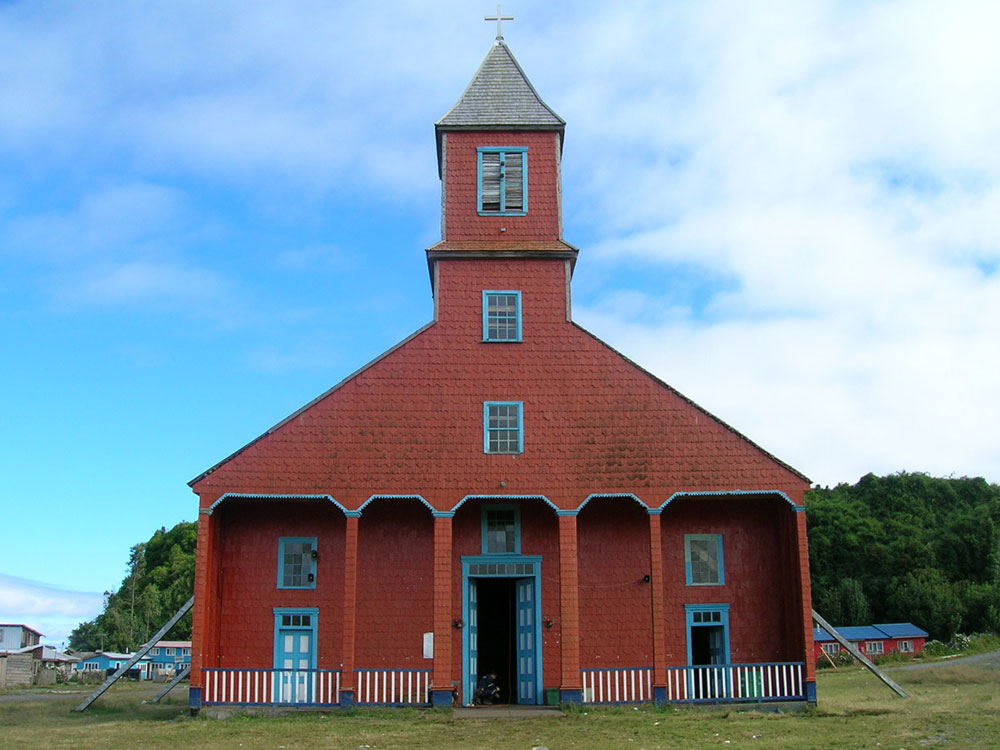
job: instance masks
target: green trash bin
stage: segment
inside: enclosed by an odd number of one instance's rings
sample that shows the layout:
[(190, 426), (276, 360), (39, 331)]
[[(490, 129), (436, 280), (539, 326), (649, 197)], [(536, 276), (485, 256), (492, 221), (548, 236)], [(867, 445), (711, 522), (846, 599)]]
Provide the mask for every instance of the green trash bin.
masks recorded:
[(548, 688), (544, 690), (545, 694), (545, 701), (546, 705), (559, 705), (559, 692), (557, 688)]

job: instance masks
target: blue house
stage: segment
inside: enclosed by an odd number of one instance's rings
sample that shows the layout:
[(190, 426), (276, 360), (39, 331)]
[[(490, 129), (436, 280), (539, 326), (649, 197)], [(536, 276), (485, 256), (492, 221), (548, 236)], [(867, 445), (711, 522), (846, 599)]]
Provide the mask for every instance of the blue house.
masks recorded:
[[(133, 653), (98, 652), (88, 654), (82, 653), (76, 656), (81, 660), (73, 667), (76, 672), (94, 672), (106, 674), (109, 669), (117, 670), (132, 658)], [(140, 679), (150, 679), (150, 659), (146, 655), (133, 668), (139, 670)]]
[(150, 667), (154, 675), (158, 673), (167, 676), (172, 676), (191, 664), (191, 641), (171, 641), (161, 640), (152, 647), (147, 655), (150, 662)]

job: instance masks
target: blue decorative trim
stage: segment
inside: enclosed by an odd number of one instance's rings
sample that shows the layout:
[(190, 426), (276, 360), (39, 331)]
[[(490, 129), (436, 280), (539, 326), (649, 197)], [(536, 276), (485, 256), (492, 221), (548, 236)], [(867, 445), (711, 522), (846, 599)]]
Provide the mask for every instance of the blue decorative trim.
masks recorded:
[(360, 518), (362, 513), (358, 510), (353, 510), (351, 511), (345, 511), (344, 513), (345, 517), (352, 518)]
[[(721, 586), (725, 585), (723, 546), (722, 534), (684, 534), (685, 577), (687, 586)], [(691, 559), (691, 542), (696, 540), (715, 540), (718, 569), (718, 580), (711, 582), (693, 582)]]
[(431, 705), (434, 707), (450, 707), (453, 702), (453, 694), (451, 690), (433, 689), (431, 691)]
[(536, 494), (532, 495), (498, 495), (472, 494), (464, 497), (451, 509), (450, 513), (453, 514), (468, 500), (480, 500), (504, 502), (528, 500), (541, 500), (559, 514), (574, 514), (575, 516), (576, 511), (561, 511), (553, 502), (543, 495)]
[(420, 495), (415, 493), (413, 494), (376, 494), (371, 496), (356, 509), (360, 515), (368, 505), (374, 501), (379, 499), (392, 500), (417, 500), (433, 513), (436, 509), (424, 498)]
[(817, 687), (815, 681), (807, 681), (805, 684), (806, 701), (811, 705), (816, 705), (817, 701)]
[(634, 500), (638, 504), (645, 510), (650, 511), (649, 507), (633, 493), (592, 493), (577, 507), (577, 512), (581, 511), (592, 499), (601, 498), (614, 498), (621, 499), (621, 498)]
[[(496, 455), (515, 455), (523, 453), (524, 439), (524, 416), (523, 401), (484, 401), (483, 406), (483, 449), (485, 454)], [(491, 430), (490, 425), (490, 410), (494, 407), (517, 407), (517, 451), (490, 451), (490, 445)], [(509, 431), (509, 428), (492, 428), (498, 431)]]
[[(522, 341), (522, 317), (521, 294), (520, 290), (482, 290), (482, 304), (483, 342), (496, 343), (518, 343)], [(489, 307), (488, 300), (490, 295), (506, 295), (515, 297), (515, 315), (516, 329), (515, 338), (492, 338), (489, 333), (491, 318), (489, 314)]]
[[(528, 205), (528, 168), (527, 147), (477, 147), (477, 212), (483, 216), (526, 216)], [(482, 162), (484, 153), (495, 153), (500, 154), (500, 211), (483, 211), (483, 175)], [(506, 188), (507, 182), (504, 167), (506, 154), (522, 153), (522, 209), (515, 211), (506, 211)]]
[(346, 515), (348, 512), (345, 507), (328, 494), (304, 494), (300, 495), (290, 494), (269, 494), (247, 493), (227, 493), (222, 494), (206, 511), (210, 516), (214, 511), (216, 507), (226, 500), (273, 500), (277, 501), (286, 500), (325, 500), (330, 502), (340, 509)]
[(455, 514), (453, 510), (451, 511), (432, 511), (432, 517), (437, 518), (453, 518)]
[(577, 516), (579, 511), (576, 509), (571, 510), (567, 510), (557, 509), (556, 513), (558, 517), (559, 516)]
[(355, 704), (354, 697), (354, 689), (342, 689), (340, 692), (340, 707), (346, 709), (353, 708)]
[[(521, 555), (521, 529), (520, 506), (512, 503), (496, 504), (488, 503), (481, 506), (481, 551), (482, 555), (502, 554), (507, 555)], [(512, 511), (514, 515), (514, 548), (512, 552), (497, 552), (488, 550), (488, 511)]]
[(560, 695), (560, 703), (571, 704), (583, 704), (583, 693), (582, 689), (560, 689), (559, 693)]
[(189, 687), (188, 700), (189, 708), (196, 711), (202, 707), (203, 703), (203, 689), (199, 687)]
[(310, 544), (310, 553), (317, 552), (317, 537), (279, 537), (277, 564), (277, 589), (283, 589), (300, 590), (316, 588), (316, 558), (310, 554), (306, 584), (301, 586), (285, 585), (284, 580), (284, 566), (285, 546), (290, 543), (302, 543), (306, 542)]
[(805, 507), (796, 505), (784, 492), (776, 490), (731, 490), (727, 491), (698, 491), (688, 492), (684, 491), (676, 492), (669, 497), (660, 507), (661, 511), (667, 507), (671, 502), (678, 498), (685, 497), (714, 497), (737, 496), (754, 496), (771, 495), (779, 497), (783, 499), (796, 511), (803, 511)]
[(666, 686), (653, 686), (653, 699), (655, 704), (665, 704), (667, 701), (668, 695)]

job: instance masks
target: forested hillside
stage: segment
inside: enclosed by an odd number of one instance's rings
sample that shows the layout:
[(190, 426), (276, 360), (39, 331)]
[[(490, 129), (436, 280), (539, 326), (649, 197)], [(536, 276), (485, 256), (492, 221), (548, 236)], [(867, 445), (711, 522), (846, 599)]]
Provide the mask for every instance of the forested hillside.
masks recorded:
[[(118, 590), (108, 594), (104, 611), (93, 621), (82, 623), (70, 634), (69, 647), (78, 650), (133, 651), (155, 634), (181, 607), (193, 595), (197, 524), (181, 522), (169, 530), (161, 527), (147, 542), (134, 545), (130, 551), (127, 574)], [(192, 616), (188, 612), (167, 635), (167, 639), (186, 640), (190, 638)]]
[(1000, 487), (979, 478), (934, 478), (920, 473), (883, 476), (866, 475), (853, 486), (842, 484), (830, 489), (814, 489), (806, 497), (814, 608), (834, 625), (854, 625), (881, 622), (910, 621), (928, 631), (933, 637), (945, 640), (957, 632), (1000, 632)]

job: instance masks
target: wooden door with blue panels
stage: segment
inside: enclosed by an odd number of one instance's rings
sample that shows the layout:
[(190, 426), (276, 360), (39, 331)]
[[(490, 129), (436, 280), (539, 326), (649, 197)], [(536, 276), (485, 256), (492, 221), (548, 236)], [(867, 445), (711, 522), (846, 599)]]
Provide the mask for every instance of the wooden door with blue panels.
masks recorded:
[(536, 687), (536, 644), (535, 621), (536, 617), (535, 596), (535, 578), (524, 578), (516, 581), (516, 632), (517, 654), (517, 703), (522, 704), (534, 704), (538, 702)]
[(307, 704), (313, 702), (313, 681), (316, 662), (315, 643), (316, 615), (314, 611), (275, 611), (274, 687), (274, 702), (286, 704)]

